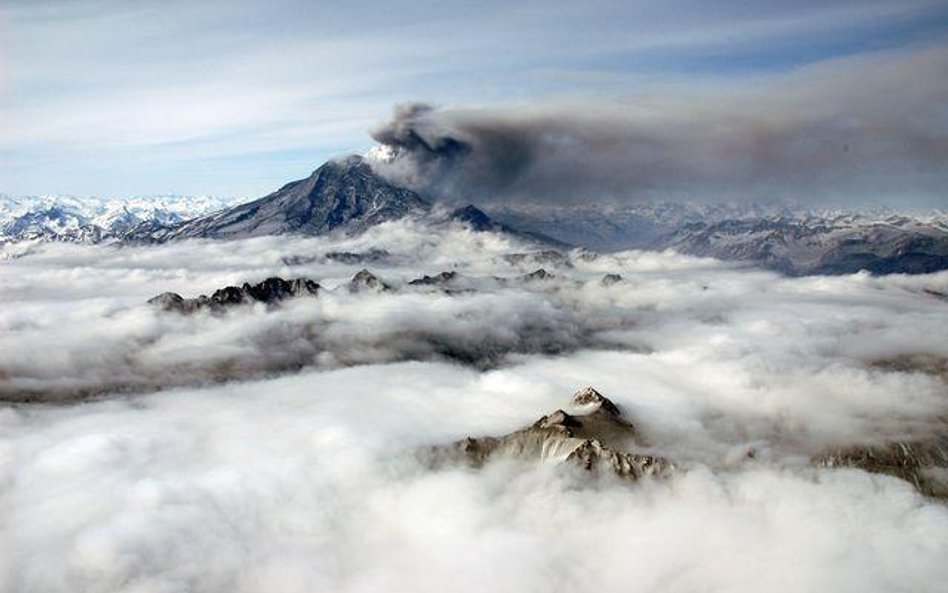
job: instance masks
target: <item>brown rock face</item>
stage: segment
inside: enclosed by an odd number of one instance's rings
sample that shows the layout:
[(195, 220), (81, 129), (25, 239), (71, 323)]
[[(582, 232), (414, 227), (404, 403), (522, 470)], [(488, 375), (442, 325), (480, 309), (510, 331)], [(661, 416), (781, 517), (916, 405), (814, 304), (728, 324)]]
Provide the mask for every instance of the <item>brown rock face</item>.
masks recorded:
[(559, 410), (540, 418), (531, 426), (500, 437), (467, 438), (449, 445), (431, 448), (428, 453), (435, 465), (450, 463), (466, 463), (477, 468), (494, 459), (506, 458), (532, 462), (549, 462), (574, 464), (588, 471), (607, 471), (626, 478), (637, 479), (646, 476), (666, 476), (672, 471), (674, 465), (662, 458), (630, 452), (626, 448), (641, 446), (641, 440), (634, 426), (623, 418), (617, 406), (590, 386), (578, 392), (573, 397), (572, 404), (580, 413), (572, 414)]
[(850, 467), (897, 477), (912, 483), (923, 494), (939, 498), (948, 499), (948, 434), (941, 434), (926, 440), (887, 443), (882, 445), (846, 447), (826, 452), (814, 459), (814, 463), (820, 467)]

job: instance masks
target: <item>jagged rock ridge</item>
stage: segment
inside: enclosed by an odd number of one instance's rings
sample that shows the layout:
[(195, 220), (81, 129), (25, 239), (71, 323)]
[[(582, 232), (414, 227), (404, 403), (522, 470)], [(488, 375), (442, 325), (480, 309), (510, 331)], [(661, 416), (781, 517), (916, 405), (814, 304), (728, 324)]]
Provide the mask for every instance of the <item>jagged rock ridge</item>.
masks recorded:
[(854, 446), (841, 448), (827, 452), (817, 457), (814, 461), (819, 467), (847, 467), (858, 468), (869, 472), (889, 475), (911, 482), (918, 491), (926, 495), (941, 498), (948, 498), (948, 432), (925, 440), (899, 441), (870, 446)]
[(590, 386), (574, 394), (571, 404), (577, 413), (572, 414), (559, 410), (541, 417), (531, 426), (500, 437), (470, 437), (446, 446), (434, 447), (426, 452), (430, 461), (436, 466), (448, 463), (464, 463), (478, 468), (495, 459), (513, 459), (529, 462), (550, 462), (572, 464), (588, 471), (606, 471), (625, 478), (636, 479), (646, 476), (667, 476), (675, 466), (664, 458), (625, 451), (630, 447), (642, 446), (642, 439), (634, 425), (622, 418), (619, 407)]
[(301, 278), (286, 280), (275, 276), (256, 284), (245, 283), (240, 286), (228, 286), (218, 290), (209, 296), (204, 295), (194, 298), (185, 298), (175, 292), (166, 292), (150, 299), (148, 303), (164, 311), (188, 313), (204, 310), (219, 311), (231, 306), (252, 303), (263, 303), (271, 305), (287, 299), (308, 295), (313, 296), (317, 295), (320, 288), (319, 284), (309, 279)]
[(441, 286), (449, 284), (458, 277), (458, 273), (454, 271), (445, 271), (433, 276), (425, 275), (422, 277), (410, 281), (408, 285), (417, 286)]

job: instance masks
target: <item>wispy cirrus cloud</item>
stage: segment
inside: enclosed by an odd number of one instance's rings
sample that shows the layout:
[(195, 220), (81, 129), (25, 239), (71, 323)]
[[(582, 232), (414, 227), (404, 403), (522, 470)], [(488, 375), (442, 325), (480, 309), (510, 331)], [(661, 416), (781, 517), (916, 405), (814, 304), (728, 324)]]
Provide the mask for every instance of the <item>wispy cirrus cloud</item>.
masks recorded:
[(397, 102), (418, 99), (448, 105), (482, 105), (580, 95), (627, 97), (661, 84), (725, 84), (838, 56), (937, 40), (948, 16), (938, 2), (798, 3), (791, 7), (781, 3), (738, 4), (597, 2), (580, 6), (566, 3), (478, 3), (476, 7), (427, 3), (392, 3), (324, 6), (306, 2), (115, 2), (110, 0), (10, 2), (2, 10), (6, 28), (6, 76), (0, 111), (4, 127), (0, 150), (4, 163), (0, 186), (12, 192), (147, 193), (157, 191), (257, 194), (308, 171), (332, 153), (368, 148), (367, 130)]

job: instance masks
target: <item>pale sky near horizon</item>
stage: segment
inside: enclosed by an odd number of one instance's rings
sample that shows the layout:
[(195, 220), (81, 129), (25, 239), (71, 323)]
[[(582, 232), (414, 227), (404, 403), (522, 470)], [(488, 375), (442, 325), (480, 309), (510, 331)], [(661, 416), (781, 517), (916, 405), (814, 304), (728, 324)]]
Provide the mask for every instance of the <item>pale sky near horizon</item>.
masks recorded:
[[(393, 104), (419, 100), (451, 108), (506, 109), (564, 102), (615, 103), (642, 96), (674, 97), (713, 90), (713, 102), (768, 86), (775, 80), (818, 82), (821, 65), (857, 60), (871, 78), (875, 59), (891, 64), (895, 55), (911, 71), (915, 54), (928, 56), (909, 102), (902, 103), (898, 88), (880, 87), (886, 112), (924, 106), (917, 118), (906, 111), (899, 119), (926, 131), (922, 144), (906, 146), (894, 185), (904, 185), (907, 204), (948, 206), (948, 173), (931, 168), (948, 150), (948, 96), (941, 74), (948, 78), (948, 2), (924, 0), (759, 2), (605, 2), (327, 2), (240, 0), (226, 1), (0, 0), (0, 193), (19, 194), (127, 195), (165, 193), (259, 196), (308, 173), (332, 155), (364, 151), (374, 144), (368, 131), (389, 117)], [(918, 134), (902, 136), (895, 130), (896, 142), (911, 142)], [(913, 159), (924, 154), (914, 175)]]

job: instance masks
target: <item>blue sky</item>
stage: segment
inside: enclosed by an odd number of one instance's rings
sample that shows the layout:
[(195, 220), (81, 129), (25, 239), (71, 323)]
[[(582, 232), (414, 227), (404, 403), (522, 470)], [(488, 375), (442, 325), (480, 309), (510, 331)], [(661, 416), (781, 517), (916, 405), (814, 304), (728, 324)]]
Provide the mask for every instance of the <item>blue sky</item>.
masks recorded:
[[(581, 100), (615, 102), (634, 97), (717, 91), (718, 97), (768, 85), (770, 81), (850, 58), (903, 55), (919, 52), (942, 52), (948, 43), (948, 3), (943, 1), (817, 2), (638, 2), (429, 2), (177, 1), (147, 2), (104, 0), (4, 0), (0, 14), (0, 191), (15, 194), (61, 193), (117, 196), (165, 192), (257, 196), (306, 174), (332, 155), (368, 149), (373, 143), (367, 131), (386, 119), (395, 103), (418, 100), (448, 107), (487, 108)], [(939, 206), (929, 187), (925, 200)], [(941, 93), (943, 86), (918, 92)]]

